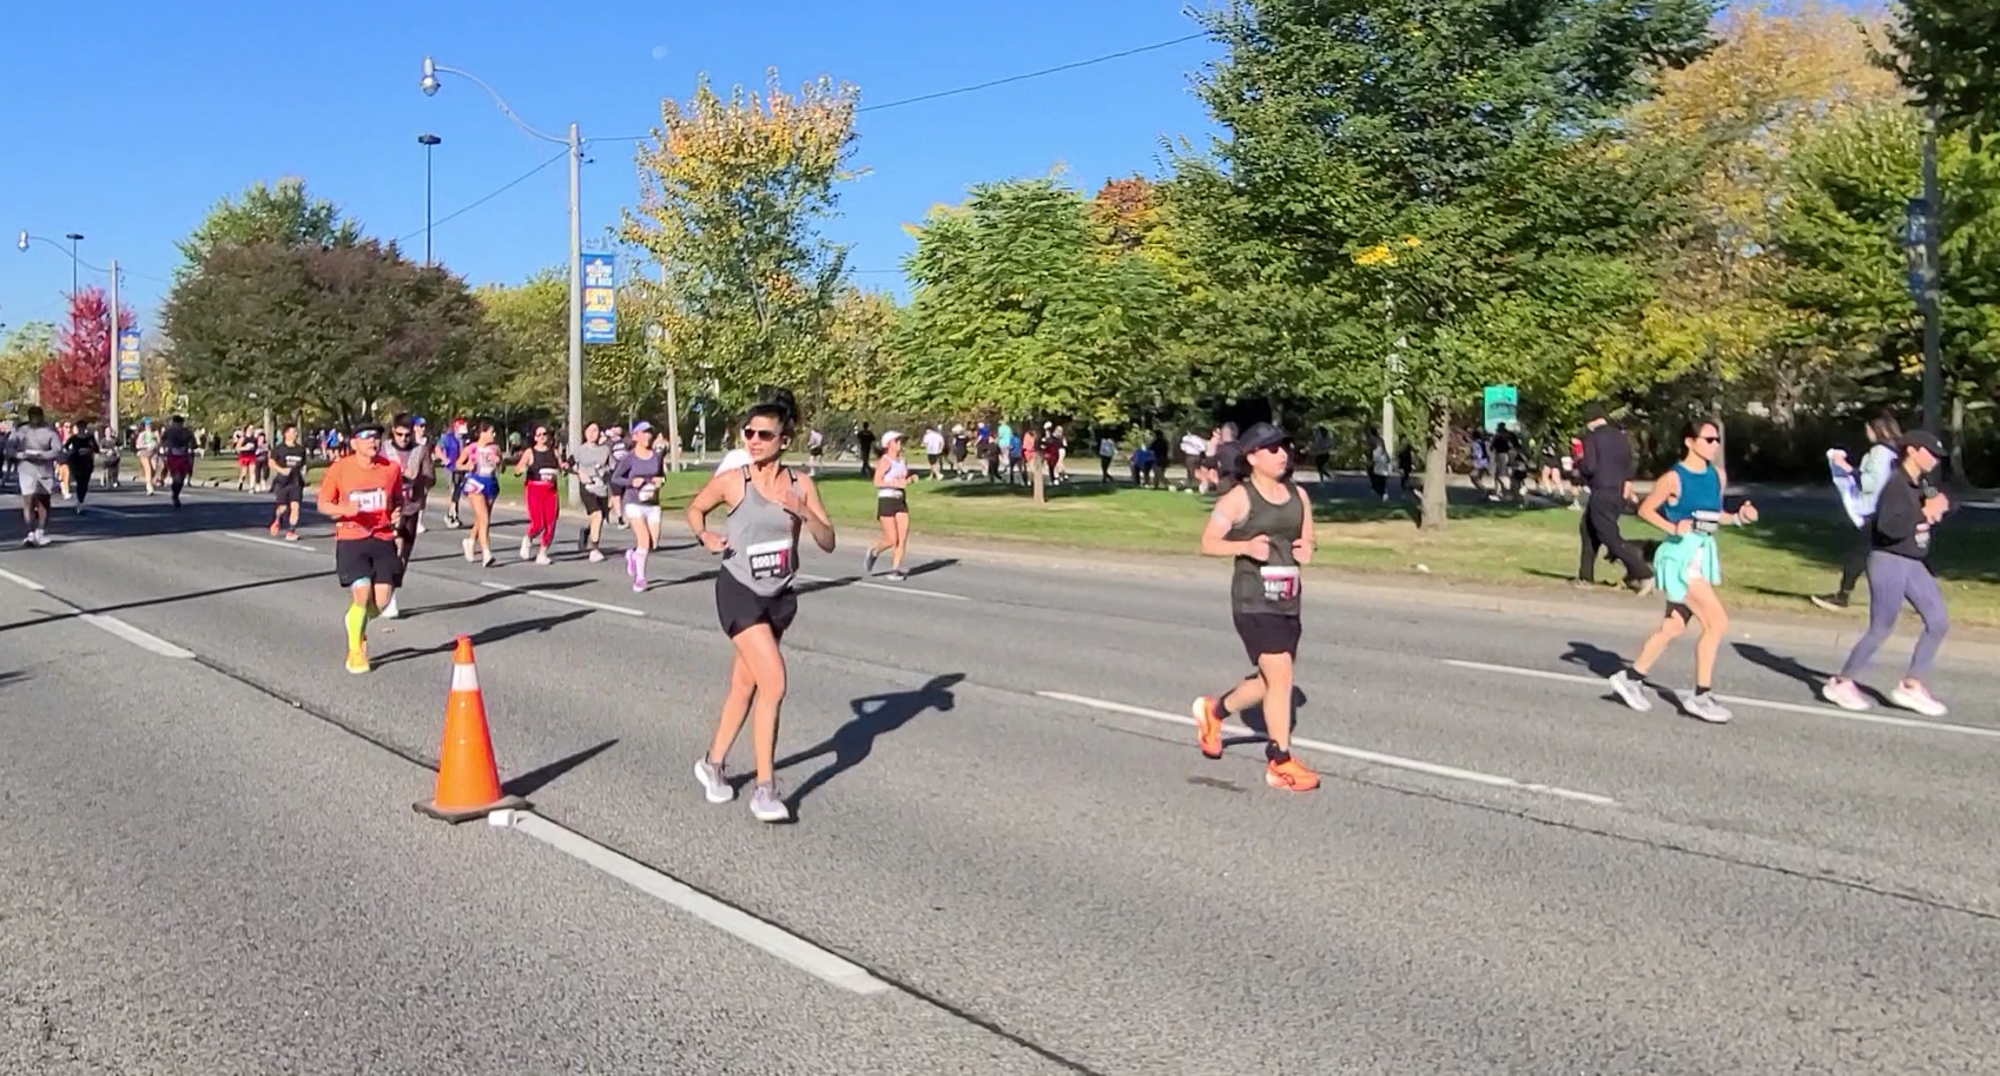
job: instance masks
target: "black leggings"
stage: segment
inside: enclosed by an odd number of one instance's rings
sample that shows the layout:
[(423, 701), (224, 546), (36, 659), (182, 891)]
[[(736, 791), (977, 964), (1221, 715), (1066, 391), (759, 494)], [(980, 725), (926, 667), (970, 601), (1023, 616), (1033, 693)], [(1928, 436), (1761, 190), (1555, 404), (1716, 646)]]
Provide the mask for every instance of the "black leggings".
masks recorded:
[(1855, 538), (1843, 556), (1842, 574), (1838, 590), (1839, 595), (1850, 595), (1867, 570), (1868, 560), (1872, 545), (1873, 516), (1866, 518), (1856, 532)]
[(85, 501), (90, 488), (93, 474), (93, 465), (72, 463), (69, 467), (75, 502), (81, 506)]

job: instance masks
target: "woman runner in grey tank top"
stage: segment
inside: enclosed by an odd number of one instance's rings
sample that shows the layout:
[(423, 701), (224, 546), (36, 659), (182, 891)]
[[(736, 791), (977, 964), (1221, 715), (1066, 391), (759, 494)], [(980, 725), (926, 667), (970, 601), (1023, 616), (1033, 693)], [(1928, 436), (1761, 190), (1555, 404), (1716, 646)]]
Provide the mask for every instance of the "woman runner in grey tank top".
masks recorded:
[[(800, 530), (809, 530), (816, 544), (828, 554), (835, 550), (835, 533), (812, 478), (792, 471), (780, 459), (793, 431), (795, 408), (791, 393), (781, 390), (748, 412), (741, 433), (751, 464), (715, 475), (687, 506), (686, 521), (704, 547), (724, 558), (715, 584), (718, 619), (736, 649), (729, 685), (709, 752), (695, 764), (695, 775), (710, 803), (728, 803), (735, 795), (723, 766), (747, 718), (752, 723), (755, 782), (749, 807), (754, 816), (765, 823), (791, 820), (775, 779), (776, 734), (787, 678), (779, 642), (796, 614), (797, 598), (791, 587), (796, 576)], [(726, 504), (729, 512), (724, 534), (707, 529), (707, 516)]]
[(1222, 478), (1231, 483), (1218, 500), (1199, 544), (1203, 555), (1232, 557), (1231, 606), (1233, 623), (1255, 671), (1220, 696), (1198, 698), (1193, 705), (1198, 746), (1204, 755), (1214, 760), (1223, 756), (1222, 721), (1250, 707), (1261, 706), (1267, 727), (1267, 785), (1301, 793), (1318, 788), (1319, 777), (1291, 755), (1292, 700), (1297, 649), (1301, 633), (1302, 566), (1310, 562), (1315, 543), (1310, 507), (1303, 492), (1285, 477), (1290, 465), (1290, 442), (1279, 429), (1260, 422), (1235, 441), (1237, 471)]

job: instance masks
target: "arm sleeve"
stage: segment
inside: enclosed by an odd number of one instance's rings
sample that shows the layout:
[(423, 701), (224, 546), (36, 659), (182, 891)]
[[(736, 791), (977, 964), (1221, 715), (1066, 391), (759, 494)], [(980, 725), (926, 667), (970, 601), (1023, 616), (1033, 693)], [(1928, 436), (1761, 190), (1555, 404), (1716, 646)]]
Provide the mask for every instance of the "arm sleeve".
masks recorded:
[(1599, 461), (1600, 453), (1599, 447), (1601, 440), (1594, 432), (1583, 437), (1583, 446), (1581, 458), (1576, 467), (1577, 474), (1587, 481), (1593, 479), (1600, 465)]
[(1859, 476), (1859, 488), (1864, 495), (1873, 495), (1883, 488), (1894, 467), (1892, 453), (1871, 450), (1864, 459)]
[(632, 457), (628, 455), (618, 461), (612, 468), (608, 477), (608, 483), (611, 488), (621, 493), (630, 487), (630, 471), (629, 464)]

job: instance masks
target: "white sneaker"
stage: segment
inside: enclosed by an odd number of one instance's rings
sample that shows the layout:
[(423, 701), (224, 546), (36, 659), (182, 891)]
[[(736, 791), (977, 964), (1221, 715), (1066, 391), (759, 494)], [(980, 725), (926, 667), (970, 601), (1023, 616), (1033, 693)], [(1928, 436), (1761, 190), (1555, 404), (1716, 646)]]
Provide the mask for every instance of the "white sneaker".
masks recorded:
[(1844, 710), (1856, 712), (1866, 711), (1871, 707), (1869, 701), (1853, 681), (1831, 679), (1821, 686), (1820, 693), (1823, 699)]
[(1691, 692), (1681, 698), (1683, 708), (1688, 714), (1708, 723), (1720, 724), (1727, 723), (1733, 718), (1733, 714), (1716, 700), (1712, 693)]
[(722, 767), (711, 763), (704, 757), (696, 762), (694, 769), (695, 777), (702, 786), (708, 802), (718, 804), (731, 802), (735, 795), (734, 787), (727, 779)]
[(1651, 710), (1653, 702), (1646, 696), (1644, 684), (1629, 677), (1623, 669), (1608, 677), (1609, 685), (1622, 701), (1635, 711), (1643, 713)]
[(531, 559), (532, 555), (531, 542), (529, 538), (524, 537), (521, 542), (519, 549), (519, 559), (525, 561)]
[(469, 562), (473, 562), (477, 560), (475, 541), (473, 538), (468, 536), (462, 540), (461, 545), (465, 559)]
[(416, 532), (421, 535), (422, 534), (427, 533), (427, 525), (420, 520), (417, 525)]
[(1900, 682), (1890, 693), (1890, 699), (1895, 705), (1929, 717), (1944, 717), (1948, 712), (1948, 708), (1933, 697), (1923, 685), (1907, 686)]
[(553, 563), (545, 550), (544, 550), (537, 554), (535, 558), (535, 563), (539, 566), (548, 566)]
[(601, 550), (597, 549), (592, 549), (589, 553), (588, 558), (589, 562), (594, 563), (602, 562), (605, 558)]
[(400, 615), (398, 601), (398, 597), (392, 597), (391, 601), (382, 610), (380, 615), (384, 619), (398, 619)]

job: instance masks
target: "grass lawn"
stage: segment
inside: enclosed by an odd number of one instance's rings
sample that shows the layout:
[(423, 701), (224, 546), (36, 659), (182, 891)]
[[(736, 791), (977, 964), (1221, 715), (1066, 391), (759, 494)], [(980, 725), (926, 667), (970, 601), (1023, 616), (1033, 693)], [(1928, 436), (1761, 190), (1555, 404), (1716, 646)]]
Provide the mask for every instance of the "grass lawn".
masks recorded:
[[(1394, 577), (1426, 570), (1431, 579), (1515, 587), (1554, 587), (1574, 576), (1579, 514), (1565, 509), (1453, 504), (1451, 522), (1441, 533), (1421, 534), (1403, 505), (1332, 499), (1314, 504), (1320, 546), (1315, 566)], [(915, 543), (931, 538), (1192, 556), (1210, 506), (1208, 497), (1082, 482), (1050, 489), (1047, 504), (1035, 507), (1025, 488), (975, 482), (920, 483), (909, 494)], [(1733, 608), (1811, 613), (1805, 596), (1834, 589), (1842, 553), (1854, 534), (1834, 505), (1764, 506), (1764, 518), (1754, 527), (1725, 529), (1719, 536), (1727, 598)], [(1957, 623), (2000, 627), (2000, 513), (1961, 509), (1941, 531), (1934, 563)], [(821, 478), (822, 494), (837, 525), (848, 531), (875, 529), (873, 489), (863, 477), (845, 472)], [(708, 474), (704, 470), (670, 476), (661, 504), (674, 517)], [(233, 459), (202, 462), (200, 476), (234, 478)], [(1653, 529), (1627, 515), (1624, 532), (1635, 538), (1660, 537)], [(1601, 563), (1596, 575), (1602, 584), (1623, 578), (1620, 566)], [(502, 497), (518, 500), (520, 481), (507, 474), (502, 481)]]

